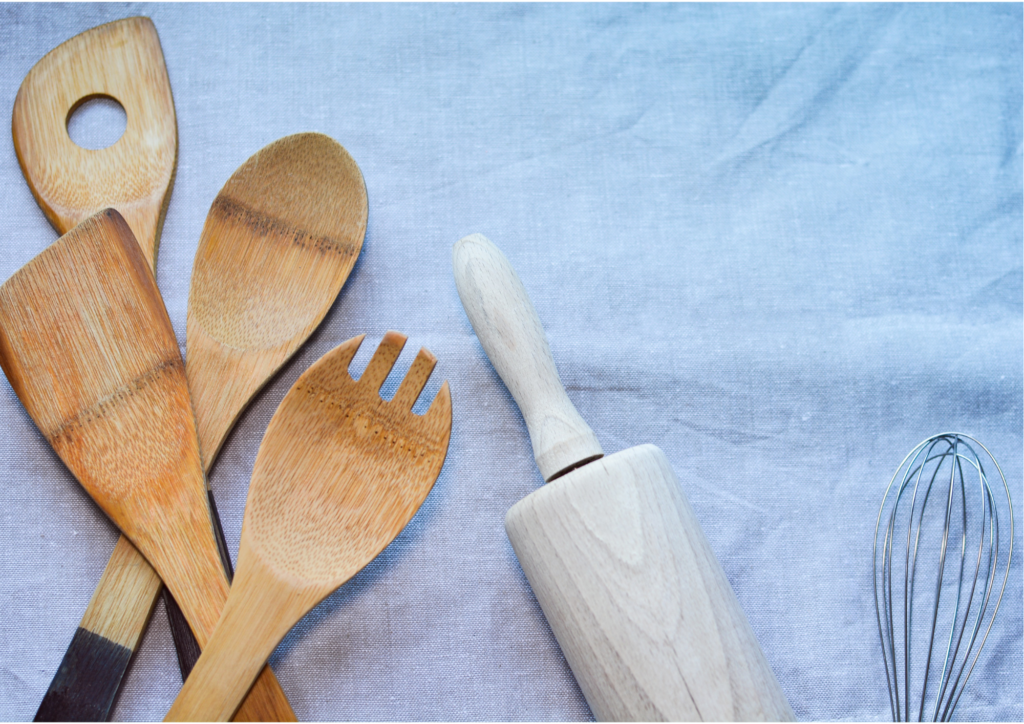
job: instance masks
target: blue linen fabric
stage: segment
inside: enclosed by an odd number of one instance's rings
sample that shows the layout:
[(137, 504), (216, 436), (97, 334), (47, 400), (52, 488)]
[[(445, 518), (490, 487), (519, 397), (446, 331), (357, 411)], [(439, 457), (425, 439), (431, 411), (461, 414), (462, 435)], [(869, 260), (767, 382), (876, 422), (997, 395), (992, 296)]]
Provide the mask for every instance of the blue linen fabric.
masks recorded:
[[(23, 76), (50, 48), (98, 24), (141, 13), (154, 19), (174, 93), (180, 142), (177, 176), (163, 231), (157, 277), (183, 350), (190, 271), (201, 229), (213, 198), (232, 172), (259, 148), (287, 134), (315, 129), (342, 142), (363, 170), (369, 197), (369, 225), (361, 258), (322, 327), (244, 413), (211, 473), (231, 550), (236, 554), (249, 475), (265, 427), (287, 389), (307, 366), (345, 338), (368, 334), (352, 372), (360, 371), (386, 329), (403, 330), (411, 339), (383, 393), (391, 395), (420, 345), (440, 359), (428, 397), (448, 378), (455, 404), (449, 457), (435, 488), (412, 523), (380, 557), (312, 612), (288, 635), (270, 661), (301, 720), (575, 720), (591, 716), (502, 530), (505, 510), (542, 484), (519, 412), (479, 345), (459, 303), (451, 272), (450, 246), (465, 234), (483, 232), (505, 251), (533, 298), (570, 397), (609, 452), (651, 442), (665, 450), (798, 718), (821, 720), (881, 720), (889, 717), (872, 590), (871, 544), (879, 502), (896, 465), (917, 442), (934, 433), (957, 429), (980, 439), (1002, 463), (1018, 513), (1014, 546), (1021, 547), (1023, 341), (1022, 302), (1022, 9), (1020, 4), (614, 4), (110, 4), (0, 4), (0, 107), (10, 109)], [(0, 591), (0, 720), (30, 720), (68, 644), (118, 534), (54, 455), (5, 381), (0, 383), (2, 505)], [(1016, 555), (1000, 613), (956, 715), (963, 720), (1022, 720), (1022, 568)], [(0, 278), (6, 279), (56, 238), (21, 176), (11, 141), (0, 142)], [(113, 713), (120, 720), (161, 719), (181, 684), (160, 603)]]

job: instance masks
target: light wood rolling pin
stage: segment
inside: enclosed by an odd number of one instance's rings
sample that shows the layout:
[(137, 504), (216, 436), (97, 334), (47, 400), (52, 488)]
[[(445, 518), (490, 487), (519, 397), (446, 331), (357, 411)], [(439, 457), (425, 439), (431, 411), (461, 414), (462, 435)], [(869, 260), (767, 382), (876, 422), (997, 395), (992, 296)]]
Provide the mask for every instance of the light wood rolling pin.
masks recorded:
[(560, 382), (540, 320), (515, 272), (500, 250), (479, 233), (458, 241), (452, 253), (458, 294), (481, 344), (522, 411), (540, 470), (548, 484), (511, 507), (504, 523), (513, 548), (569, 664), (597, 720), (708, 721), (793, 720), (794, 715), (663, 451), (652, 445), (641, 445), (604, 457), (596, 437), (571, 404)]

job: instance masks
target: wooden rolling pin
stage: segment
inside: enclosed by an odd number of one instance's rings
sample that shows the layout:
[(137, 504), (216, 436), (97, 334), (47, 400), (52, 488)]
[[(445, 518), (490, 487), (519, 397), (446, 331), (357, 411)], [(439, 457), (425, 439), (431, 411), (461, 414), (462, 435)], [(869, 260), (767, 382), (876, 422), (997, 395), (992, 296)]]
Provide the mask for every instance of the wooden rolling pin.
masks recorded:
[(570, 402), (560, 382), (540, 320), (512, 267), (499, 250), (481, 234), (460, 239), (453, 251), (454, 274), (460, 298), (481, 344), (522, 411), (541, 473), (549, 484), (521, 500), (506, 515), (506, 530), (520, 563), (596, 719), (604, 721), (723, 721), (794, 720), (794, 715), (663, 451), (652, 445), (637, 446), (605, 457), (594, 434)]

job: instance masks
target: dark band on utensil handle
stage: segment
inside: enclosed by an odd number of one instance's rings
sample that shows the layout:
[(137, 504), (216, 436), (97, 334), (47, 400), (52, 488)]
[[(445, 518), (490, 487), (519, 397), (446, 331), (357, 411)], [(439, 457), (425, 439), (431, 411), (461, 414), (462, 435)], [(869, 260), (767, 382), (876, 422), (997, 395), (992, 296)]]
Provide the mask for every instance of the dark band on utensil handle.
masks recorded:
[[(200, 647), (180, 608), (168, 589), (164, 587), (163, 596), (180, 669), (183, 681), (187, 679), (201, 653)], [(219, 551), (229, 582), (233, 579), (233, 569), (222, 526), (215, 502), (212, 490), (207, 489), (212, 522)]]
[(78, 628), (46, 693), (34, 717), (36, 722), (87, 721), (108, 721), (122, 679), (132, 655), (132, 650), (85, 629)]

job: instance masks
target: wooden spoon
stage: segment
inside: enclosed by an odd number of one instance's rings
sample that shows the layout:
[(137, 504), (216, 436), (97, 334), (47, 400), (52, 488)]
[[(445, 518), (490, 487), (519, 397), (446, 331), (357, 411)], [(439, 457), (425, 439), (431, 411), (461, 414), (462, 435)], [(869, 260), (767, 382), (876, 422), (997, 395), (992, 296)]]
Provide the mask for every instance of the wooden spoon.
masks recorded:
[[(357, 164), (339, 143), (320, 133), (303, 133), (281, 138), (255, 154), (233, 174), (212, 203), (200, 240), (193, 267), (187, 318), (187, 373), (205, 469), (209, 470), (242, 410), (320, 324), (349, 275), (360, 252), (366, 228), (368, 208), (365, 184)], [(172, 597), (165, 598), (184, 680), (200, 654)], [(212, 491), (207, 490), (222, 556), (231, 576), (230, 562)]]
[[(205, 644), (220, 615), (229, 587), (214, 538), (184, 366), (173, 330), (150, 268), (124, 219), (112, 209), (85, 220), (32, 260), (0, 288), (0, 363), (17, 395), (49, 443), (97, 503), (142, 552), (181, 605), (200, 644)], [(260, 676), (249, 698), (252, 716), (288, 720), (292, 711), (274, 708), (284, 698), (268, 669)]]
[(243, 524), (237, 572), (219, 625), (165, 720), (228, 721), (266, 659), (292, 626), (319, 602), (360, 570), (393, 540), (418, 509), (435, 482), (446, 456), (451, 426), (451, 398), (446, 381), (423, 417), (410, 411), (436, 364), (434, 356), (422, 348), (391, 402), (384, 402), (378, 392), (407, 339), (396, 332), (388, 332), (358, 382), (349, 377), (348, 367), (364, 337), (353, 338), (326, 354), (297, 380), (273, 416), (256, 458)]
[[(95, 27), (66, 41), (41, 59), (26, 76), (16, 96), (12, 118), (14, 147), (23, 172), (40, 207), (62, 235), (89, 216), (109, 206), (118, 210), (129, 224), (150, 265), (154, 267), (161, 229), (175, 172), (178, 144), (175, 112), (166, 67), (157, 33), (150, 18), (134, 17)], [(110, 97), (121, 104), (127, 116), (125, 134), (109, 148), (94, 150), (81, 148), (71, 140), (66, 129), (69, 117), (84, 102), (97, 97)]]
[(333, 303), (360, 253), (367, 221), (367, 196), (360, 168), (340, 144), (321, 133), (302, 133), (280, 139), (255, 154), (233, 174), (215, 199), (205, 223), (194, 262), (187, 316), (187, 369), (204, 459), (215, 458), (229, 430), (254, 395), (319, 325)]

